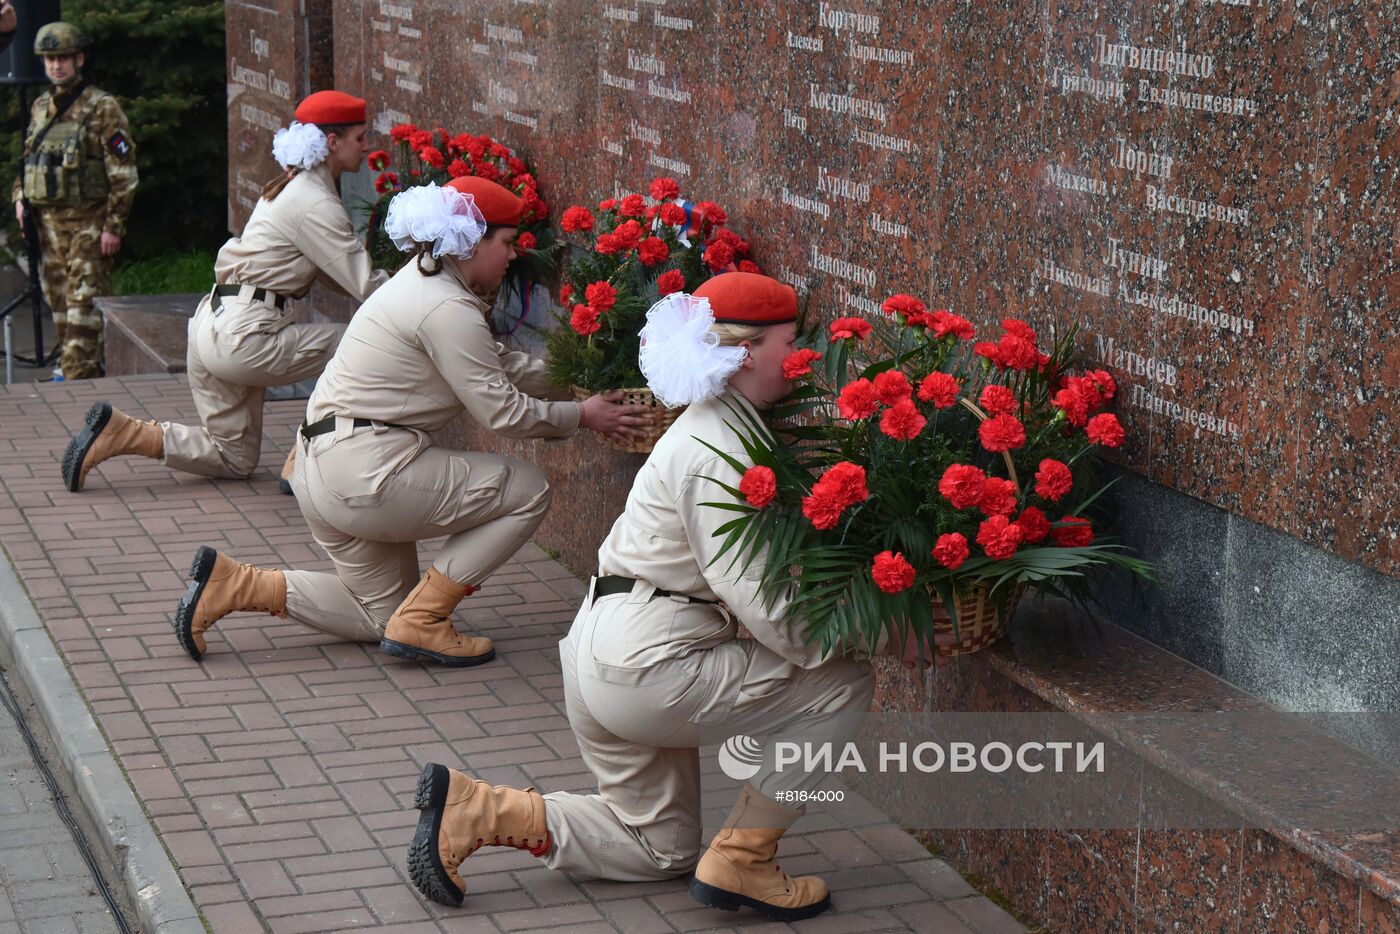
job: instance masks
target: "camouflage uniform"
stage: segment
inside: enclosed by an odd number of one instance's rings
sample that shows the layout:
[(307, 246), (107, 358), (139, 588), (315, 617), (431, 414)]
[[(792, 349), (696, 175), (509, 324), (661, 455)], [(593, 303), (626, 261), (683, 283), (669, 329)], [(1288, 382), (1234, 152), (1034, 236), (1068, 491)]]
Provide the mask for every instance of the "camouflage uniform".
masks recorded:
[(76, 123), (67, 151), (58, 153), (64, 164), (53, 172), (63, 177), (46, 191), (44, 172), (36, 167), (25, 168), (15, 183), (11, 200), (29, 197), (42, 244), (42, 278), (45, 297), (52, 310), (62, 351), (60, 363), (65, 380), (101, 376), (103, 319), (92, 303), (98, 295), (110, 294), (113, 259), (101, 254), (100, 239), (104, 231), (122, 238), (138, 181), (135, 152), (125, 115), (115, 97), (97, 88), (80, 84), (68, 90), (52, 88), (40, 95), (33, 105), (25, 147), (60, 112), (68, 94), (78, 91), (79, 96), (41, 145), (41, 150), (57, 150), (64, 145), (60, 128)]

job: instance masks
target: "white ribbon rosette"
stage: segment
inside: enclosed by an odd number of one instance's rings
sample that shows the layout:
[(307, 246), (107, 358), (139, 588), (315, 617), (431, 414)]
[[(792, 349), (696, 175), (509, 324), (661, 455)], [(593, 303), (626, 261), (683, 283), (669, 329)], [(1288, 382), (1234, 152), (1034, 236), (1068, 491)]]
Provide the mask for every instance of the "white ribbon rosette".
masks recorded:
[(647, 322), (640, 333), (639, 367), (654, 395), (668, 408), (698, 403), (714, 397), (723, 391), (730, 376), (739, 369), (747, 353), (744, 348), (720, 345), (718, 336), (710, 330), (714, 320), (708, 299), (695, 297), (683, 292), (676, 292), (662, 298), (647, 311)]
[(277, 162), (285, 168), (294, 168), (308, 170), (323, 162), (329, 154), (326, 136), (317, 125), (293, 121), (289, 126), (279, 129), (274, 137), (272, 151)]
[(486, 231), (487, 223), (480, 209), (476, 206), (472, 195), (431, 183), (425, 185), (411, 187), (397, 194), (390, 202), (384, 226), (385, 232), (400, 251), (409, 252), (418, 244), (430, 244), (433, 258), (449, 255), (464, 259), (472, 255)]

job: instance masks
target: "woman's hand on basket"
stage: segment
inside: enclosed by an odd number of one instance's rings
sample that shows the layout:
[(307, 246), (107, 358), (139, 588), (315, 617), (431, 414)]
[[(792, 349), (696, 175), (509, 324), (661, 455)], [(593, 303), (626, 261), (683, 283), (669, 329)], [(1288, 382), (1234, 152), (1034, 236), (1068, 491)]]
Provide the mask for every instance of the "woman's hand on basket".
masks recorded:
[(647, 433), (647, 428), (653, 424), (654, 415), (651, 409), (645, 405), (619, 404), (623, 392), (617, 390), (591, 396), (579, 404), (580, 410), (579, 423), (581, 427), (621, 440), (634, 440), (644, 438)]
[[(901, 660), (904, 668), (911, 670), (922, 667), (942, 667), (950, 661), (949, 657), (936, 651), (935, 646), (950, 646), (956, 644), (956, 635), (951, 632), (941, 632), (936, 634), (933, 643), (921, 643), (910, 633), (902, 633), (893, 635), (888, 643), (887, 654)], [(899, 644), (902, 637), (906, 640), (903, 645)]]

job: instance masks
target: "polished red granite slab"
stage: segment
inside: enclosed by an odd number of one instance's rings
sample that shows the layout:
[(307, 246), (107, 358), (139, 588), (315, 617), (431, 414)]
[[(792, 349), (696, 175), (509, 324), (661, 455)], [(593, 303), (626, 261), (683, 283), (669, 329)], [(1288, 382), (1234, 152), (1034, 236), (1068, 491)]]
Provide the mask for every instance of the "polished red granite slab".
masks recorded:
[[(1156, 481), (1395, 575), (1400, 483), (1386, 463), (1395, 444), (1400, 358), (1395, 355), (1397, 286), (1394, 239), (1396, 172), (1396, 18), (1363, 2), (1271, 4), (1250, 0), (1165, 6), (1136, 0), (1106, 10), (1084, 0), (977, 5), (858, 0), (834, 5), (761, 0), (738, 7), (656, 0), (490, 0), (465, 8), (436, 0), (334, 0), (335, 82), (370, 99), (379, 133), (404, 120), (492, 134), (529, 153), (555, 207), (642, 188), (656, 174), (676, 176), (688, 196), (722, 202), (765, 270), (803, 289), (821, 315), (870, 312), (892, 291), (911, 291), (990, 324), (1006, 314), (1023, 315), (1043, 330), (1083, 321), (1083, 356), (1112, 370), (1124, 388), (1118, 408), (1130, 431), (1122, 462)], [(246, 60), (242, 37), (254, 12), (231, 5), (230, 56)], [(242, 124), (230, 140), (260, 157), (266, 147)]]

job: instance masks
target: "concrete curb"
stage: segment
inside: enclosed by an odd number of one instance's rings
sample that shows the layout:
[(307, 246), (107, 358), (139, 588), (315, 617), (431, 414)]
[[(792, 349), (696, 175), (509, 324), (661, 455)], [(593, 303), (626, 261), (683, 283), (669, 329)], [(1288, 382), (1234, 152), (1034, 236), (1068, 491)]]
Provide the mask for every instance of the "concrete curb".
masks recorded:
[(34, 701), (60, 757), (60, 764), (72, 783), (99, 832), (97, 843), (119, 870), (128, 895), (137, 912), (137, 921), (145, 934), (205, 934), (207, 927), (182, 883), (174, 865), (91, 714), (87, 704), (5, 551), (0, 550), (0, 639), (13, 660), (15, 672)]

